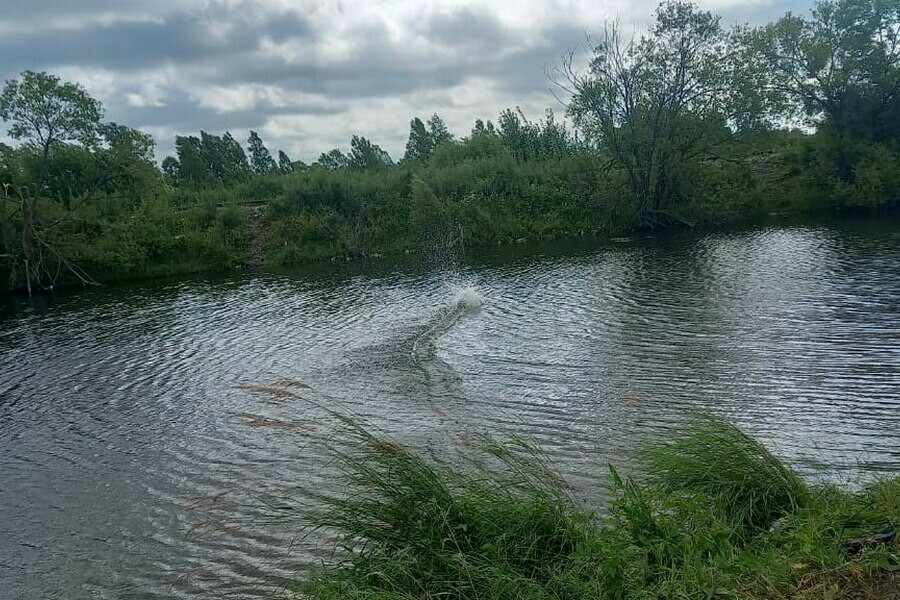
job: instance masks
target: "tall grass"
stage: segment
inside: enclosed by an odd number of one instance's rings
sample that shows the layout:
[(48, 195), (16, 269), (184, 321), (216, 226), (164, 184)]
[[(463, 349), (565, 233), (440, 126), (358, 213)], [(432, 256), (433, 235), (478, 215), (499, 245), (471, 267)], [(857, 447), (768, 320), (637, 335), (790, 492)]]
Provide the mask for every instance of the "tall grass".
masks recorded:
[(645, 447), (640, 453), (648, 483), (668, 494), (702, 494), (712, 501), (730, 527), (737, 531), (746, 532), (770, 527), (776, 519), (809, 503), (809, 489), (799, 476), (770, 452), (763, 444), (749, 436), (732, 424), (706, 415), (698, 415), (685, 432), (663, 442)]
[(479, 446), (482, 460), (468, 461), (465, 474), (447, 464), (431, 463), (396, 444), (356, 428), (352, 430), (354, 445), (339, 454), (348, 494), (328, 501), (329, 508), (318, 520), (318, 524), (342, 532), (342, 545), (352, 559), (339, 573), (314, 578), (305, 589), (315, 598), (471, 598), (480, 597), (505, 598), (522, 597), (523, 590), (532, 590), (530, 597), (544, 597), (544, 587), (565, 567), (566, 558), (583, 540), (588, 520), (573, 509), (563, 488), (546, 484), (561, 481), (552, 473), (543, 473), (543, 462), (535, 449), (523, 443), (496, 446), (486, 439)]
[[(338, 531), (343, 558), (297, 585), (304, 599), (422, 599), (565, 600), (647, 598), (755, 598), (822, 597), (823, 589), (834, 598), (898, 597), (882, 593), (895, 580), (890, 569), (900, 569), (900, 543), (848, 545), (848, 532), (864, 536), (891, 523), (900, 525), (900, 477), (855, 494), (833, 488), (810, 488), (759, 443), (726, 422), (705, 416), (676, 436), (641, 451), (646, 479), (623, 478), (613, 467), (604, 483), (610, 494), (605, 517), (578, 503), (538, 449), (517, 438), (503, 443), (483, 438), (453, 461), (426, 458), (347, 421), (349, 434), (336, 450), (346, 493), (327, 501), (327, 509), (315, 518), (316, 526)], [(781, 525), (773, 532), (768, 527), (776, 517)]]

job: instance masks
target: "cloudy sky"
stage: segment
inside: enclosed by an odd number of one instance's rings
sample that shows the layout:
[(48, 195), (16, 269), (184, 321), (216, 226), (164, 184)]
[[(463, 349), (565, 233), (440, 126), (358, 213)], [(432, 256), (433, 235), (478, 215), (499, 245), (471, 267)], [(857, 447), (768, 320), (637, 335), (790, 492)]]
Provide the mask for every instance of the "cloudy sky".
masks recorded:
[[(365, 135), (399, 158), (403, 151), (410, 118), (438, 112), (456, 135), (467, 134), (475, 118), (494, 119), (503, 108), (519, 106), (536, 119), (548, 107), (562, 110), (550, 91), (546, 68), (557, 63), (565, 51), (578, 45), (610, 17), (637, 28), (646, 23), (657, 1), (653, 0), (79, 0), (0, 0), (0, 81), (26, 70), (45, 70), (79, 82), (106, 106), (107, 119), (137, 127), (156, 136), (159, 158), (171, 151), (174, 134), (231, 130), (241, 140), (250, 128), (258, 131), (271, 150), (285, 149), (294, 159), (313, 160), (321, 152), (334, 147), (348, 148), (351, 134)], [(727, 23), (761, 22), (791, 11), (806, 11), (812, 0), (700, 0), (700, 6), (718, 11)]]

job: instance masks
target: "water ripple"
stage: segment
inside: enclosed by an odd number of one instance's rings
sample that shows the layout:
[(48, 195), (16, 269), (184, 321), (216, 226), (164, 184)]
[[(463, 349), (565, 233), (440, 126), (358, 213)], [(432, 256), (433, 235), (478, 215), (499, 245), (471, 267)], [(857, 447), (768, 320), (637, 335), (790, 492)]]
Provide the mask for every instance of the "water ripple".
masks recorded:
[[(900, 466), (900, 249), (893, 227), (849, 226), (771, 228), (731, 234), (681, 235), (574, 253), (501, 260), (485, 257), (455, 273), (379, 272), (278, 275), (103, 289), (54, 299), (43, 312), (18, 311), (0, 320), (0, 580), (11, 598), (268, 598), (284, 581), (329, 557), (334, 541), (325, 532), (298, 545), (299, 513), (340, 492), (326, 448), (334, 421), (322, 407), (359, 416), (402, 441), (439, 456), (471, 432), (521, 433), (541, 444), (580, 494), (596, 499), (607, 461), (627, 465), (635, 444), (677, 427), (696, 407), (718, 412), (758, 435), (806, 474), (853, 482)], [(463, 312), (452, 304), (457, 288), (474, 285), (486, 301), (479, 312)], [(286, 395), (267, 388), (285, 379), (303, 383)]]

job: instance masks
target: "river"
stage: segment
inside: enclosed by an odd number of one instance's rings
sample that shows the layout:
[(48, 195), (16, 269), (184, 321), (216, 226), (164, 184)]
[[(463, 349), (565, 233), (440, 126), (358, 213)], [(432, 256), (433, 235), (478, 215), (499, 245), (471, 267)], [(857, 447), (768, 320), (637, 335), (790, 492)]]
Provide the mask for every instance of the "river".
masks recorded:
[(420, 450), (440, 457), (473, 433), (522, 434), (543, 447), (581, 497), (599, 499), (607, 462), (625, 465), (635, 444), (677, 427), (698, 408), (729, 418), (760, 438), (807, 476), (854, 485), (900, 467), (900, 221), (750, 228), (746, 231), (635, 236), (611, 242), (515, 247), (480, 252), (454, 264), (340, 264), (283, 273), (211, 277), (111, 286), (0, 305), (0, 597), (13, 600), (272, 597), (280, 581), (328, 558), (329, 540), (298, 537), (300, 519), (286, 521), (277, 506), (307, 507), (318, 493), (340, 493), (325, 442), (335, 423), (328, 410), (353, 416)]

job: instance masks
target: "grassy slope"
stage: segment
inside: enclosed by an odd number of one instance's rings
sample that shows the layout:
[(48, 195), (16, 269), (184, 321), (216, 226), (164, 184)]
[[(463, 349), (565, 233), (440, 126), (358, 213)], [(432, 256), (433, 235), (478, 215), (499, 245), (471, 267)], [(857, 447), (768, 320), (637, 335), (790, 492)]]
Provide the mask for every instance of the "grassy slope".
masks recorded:
[(621, 477), (613, 469), (608, 480), (612, 500), (605, 518), (577, 503), (537, 450), (518, 440), (502, 445), (485, 440), (463, 470), (426, 460), (397, 445), (355, 428), (351, 443), (340, 453), (350, 491), (317, 520), (319, 525), (338, 530), (352, 558), (295, 585), (299, 593), (315, 599), (413, 599), (766, 598), (900, 598), (900, 541), (858, 544), (854, 541), (900, 523), (900, 478), (888, 480), (855, 494), (829, 486), (808, 486), (760, 444), (729, 424), (704, 417), (678, 437), (642, 451), (644, 476), (638, 481)]

